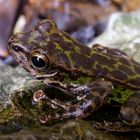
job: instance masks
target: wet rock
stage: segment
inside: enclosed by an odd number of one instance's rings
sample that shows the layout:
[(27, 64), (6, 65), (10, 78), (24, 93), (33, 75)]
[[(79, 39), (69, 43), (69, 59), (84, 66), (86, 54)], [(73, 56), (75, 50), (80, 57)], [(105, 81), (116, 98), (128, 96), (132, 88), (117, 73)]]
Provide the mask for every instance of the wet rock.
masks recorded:
[[(30, 88), (35, 85), (38, 86), (32, 82), (32, 80), (33, 78), (26, 72), (21, 68), (20, 67), (14, 68), (13, 68), (9, 66), (2, 66), (4, 67), (0, 67), (0, 78), (1, 76), (0, 83), (0, 123), (0, 132), (7, 131), (9, 131), (11, 128), (13, 130), (21, 127), (23, 125), (28, 123), (25, 122), (28, 122), (30, 124), (28, 120), (32, 121), (28, 118), (31, 118), (28, 112), (26, 114), (24, 110), (20, 105), (22, 100), (20, 100), (20, 102), (18, 106), (16, 101), (19, 99), (23, 99), (22, 97), (29, 97), (28, 90), (24, 92), (26, 96), (23, 96), (23, 87), (29, 86), (29, 88)], [(22, 98), (19, 98), (20, 97)], [(30, 98), (29, 99), (30, 101)]]
[(2, 135), (0, 138), (2, 140), (14, 140), (12, 139), (21, 140), (47, 140), (45, 139), (52, 140), (90, 140), (119, 140), (125, 140), (138, 139), (138, 137), (135, 137), (132, 133), (131, 135), (125, 134), (122, 135), (118, 134), (113, 135), (112, 133), (105, 132), (94, 129), (89, 123), (82, 120), (76, 120), (78, 121), (72, 120), (71, 120), (64, 123), (59, 124), (55, 124), (54, 126), (47, 127), (33, 128), (31, 129), (27, 128), (18, 132), (19, 133), (15, 133), (12, 135)]
[(32, 79), (34, 79), (33, 77), (22, 68), (20, 67), (15, 68), (15, 69), (7, 65), (3, 66), (1, 66), (0, 69), (0, 78), (1, 76), (0, 81), (0, 101), (5, 101), (9, 95), (9, 93), (10, 95), (12, 91), (19, 89), (22, 87), (23, 87), (23, 85)]
[(100, 36), (98, 37), (89, 44), (89, 46), (92, 46), (92, 44), (98, 43), (111, 48), (116, 48), (121, 50), (125, 52), (130, 56), (134, 58), (136, 61), (140, 62), (140, 25), (140, 10), (129, 13), (116, 13), (112, 15), (108, 24), (107, 30)]

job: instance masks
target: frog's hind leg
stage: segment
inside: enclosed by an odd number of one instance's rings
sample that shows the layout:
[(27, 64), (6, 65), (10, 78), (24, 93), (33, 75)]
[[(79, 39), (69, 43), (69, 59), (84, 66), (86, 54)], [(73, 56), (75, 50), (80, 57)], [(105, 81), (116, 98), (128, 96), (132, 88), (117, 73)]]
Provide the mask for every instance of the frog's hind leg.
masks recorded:
[(110, 82), (104, 81), (93, 82), (93, 84), (96, 84), (96, 87), (95, 87), (83, 98), (76, 104), (67, 105), (65, 108), (65, 112), (61, 114), (55, 114), (52, 116), (41, 116), (40, 119), (41, 122), (46, 123), (49, 121), (54, 120), (62, 120), (68, 118), (84, 118), (86, 117), (95, 111), (105, 103), (107, 98), (111, 93), (112, 89), (112, 84)]
[(93, 84), (93, 88), (90, 89), (92, 90), (88, 92), (90, 93), (86, 93), (85, 98), (84, 98), (80, 100), (79, 99), (79, 103), (72, 106), (70, 106), (69, 110), (68, 108), (68, 113), (70, 117), (74, 118), (78, 117), (80, 118), (84, 118), (91, 114), (91, 113), (95, 111), (99, 108), (104, 104), (106, 103), (107, 99), (107, 97), (111, 95), (112, 88), (112, 84), (110, 82), (104, 81), (100, 80), (102, 81), (96, 81), (89, 84), (90, 88)]
[(125, 123), (129, 125), (129, 124), (132, 125), (140, 125), (140, 92), (137, 92), (135, 93), (128, 98), (128, 99), (121, 108), (121, 114), (123, 119)]

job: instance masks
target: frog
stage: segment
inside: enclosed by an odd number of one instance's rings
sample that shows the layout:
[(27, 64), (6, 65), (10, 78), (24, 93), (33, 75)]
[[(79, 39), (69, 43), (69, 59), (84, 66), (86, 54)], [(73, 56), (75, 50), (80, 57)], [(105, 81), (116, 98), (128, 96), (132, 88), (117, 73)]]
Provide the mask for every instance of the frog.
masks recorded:
[[(85, 118), (90, 115), (97, 110), (107, 102), (109, 96), (111, 96), (113, 88), (116, 86), (121, 86), (131, 90), (134, 92), (127, 100), (122, 106), (120, 113), (121, 118), (126, 124), (131, 125), (140, 125), (140, 64), (123, 52), (117, 49), (109, 48), (99, 44), (94, 44), (92, 48), (85, 45), (72, 38), (70, 35), (63, 31), (59, 30), (55, 22), (51, 20), (46, 19), (41, 21), (30, 31), (25, 33), (21, 33), (15, 34), (11, 36), (8, 42), (8, 47), (10, 52), (18, 63), (26, 70), (38, 79), (42, 81), (46, 84), (60, 89), (64, 93), (74, 97), (74, 102), (63, 102), (57, 99), (51, 99), (41, 90), (35, 92), (33, 97), (34, 101), (39, 102), (42, 100), (46, 100), (50, 106), (56, 108), (61, 109), (65, 112), (58, 114), (38, 116), (41, 123), (46, 123), (52, 120), (59, 120), (75, 118)], [(76, 83), (76, 81), (80, 81), (80, 79), (85, 79), (80, 83)]]

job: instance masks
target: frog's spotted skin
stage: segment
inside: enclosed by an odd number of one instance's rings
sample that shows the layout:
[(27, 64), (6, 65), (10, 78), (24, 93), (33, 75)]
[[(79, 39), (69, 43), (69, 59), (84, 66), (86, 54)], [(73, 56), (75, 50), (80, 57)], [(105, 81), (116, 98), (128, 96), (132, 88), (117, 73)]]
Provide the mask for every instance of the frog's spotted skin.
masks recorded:
[[(140, 64), (130, 58), (124, 53), (115, 49), (109, 49), (98, 44), (94, 45), (92, 49), (85, 46), (70, 37), (67, 33), (60, 31), (57, 27), (55, 23), (49, 20), (44, 20), (36, 25), (32, 31), (25, 33), (14, 35), (10, 38), (9, 43), (9, 49), (17, 61), (19, 63), (27, 70), (37, 77), (51, 77), (56, 80), (63, 82), (66, 73), (69, 79), (73, 80), (77, 79), (82, 76), (85, 77), (90, 77), (91, 79), (96, 78), (103, 78), (112, 82), (120, 84), (128, 87), (139, 92), (140, 88)], [(42, 57), (46, 59), (47, 63), (46, 67), (39, 69), (33, 66), (31, 59), (33, 55), (35, 55), (38, 54)], [(140, 122), (140, 117), (139, 120)]]

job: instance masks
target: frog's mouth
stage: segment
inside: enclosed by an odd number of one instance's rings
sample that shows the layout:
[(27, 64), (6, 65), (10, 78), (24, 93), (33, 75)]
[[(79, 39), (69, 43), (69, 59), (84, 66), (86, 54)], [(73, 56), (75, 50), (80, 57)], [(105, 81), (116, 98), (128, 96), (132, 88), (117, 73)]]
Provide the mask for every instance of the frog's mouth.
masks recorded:
[(49, 73), (51, 74), (47, 73), (49, 74), (38, 75), (34, 76), (39, 80), (40, 80), (53, 77), (57, 75), (58, 73), (59, 72), (55, 72), (53, 73)]

